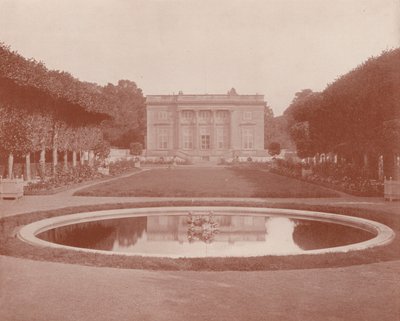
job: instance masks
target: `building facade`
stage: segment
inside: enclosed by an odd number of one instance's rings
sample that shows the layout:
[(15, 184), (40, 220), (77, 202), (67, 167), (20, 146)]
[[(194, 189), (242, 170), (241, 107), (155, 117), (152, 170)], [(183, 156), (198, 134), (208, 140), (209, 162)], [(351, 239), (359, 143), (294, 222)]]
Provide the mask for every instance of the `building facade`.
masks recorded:
[(185, 95), (180, 92), (178, 95), (147, 95), (147, 139), (146, 152), (147, 156), (175, 156), (193, 161), (208, 161), (238, 157), (264, 156), (264, 115), (265, 103), (263, 95), (238, 95), (233, 89), (226, 94)]

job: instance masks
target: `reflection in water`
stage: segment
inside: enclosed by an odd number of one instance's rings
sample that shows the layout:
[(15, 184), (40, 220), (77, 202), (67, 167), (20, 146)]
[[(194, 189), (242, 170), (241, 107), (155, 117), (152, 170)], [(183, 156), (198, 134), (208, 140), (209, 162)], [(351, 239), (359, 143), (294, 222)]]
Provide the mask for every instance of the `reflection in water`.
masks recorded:
[(301, 248), (295, 243), (293, 237), (293, 233), (297, 225), (295, 221), (284, 217), (271, 217), (266, 220), (266, 228), (268, 232), (266, 241), (271, 249), (274, 249), (274, 253), (296, 253), (301, 252)]
[(146, 217), (136, 217), (120, 219), (112, 219), (71, 225), (54, 229), (41, 233), (37, 237), (56, 243), (77, 247), (122, 252), (129, 252), (142, 255), (184, 257), (229, 256), (251, 256), (296, 254), (312, 249), (318, 249), (350, 244), (367, 240), (374, 235), (362, 230), (341, 225), (316, 221), (300, 220), (277, 216), (227, 215), (219, 215), (215, 216), (211, 213), (200, 213), (185, 215), (153, 215)]

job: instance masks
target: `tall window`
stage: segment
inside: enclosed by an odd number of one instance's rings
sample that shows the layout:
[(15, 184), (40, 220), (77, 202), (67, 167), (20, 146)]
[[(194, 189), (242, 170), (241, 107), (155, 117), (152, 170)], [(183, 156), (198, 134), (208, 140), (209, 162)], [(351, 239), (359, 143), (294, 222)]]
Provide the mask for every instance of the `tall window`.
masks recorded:
[(254, 140), (253, 129), (247, 128), (243, 128), (242, 131), (242, 148), (245, 149), (253, 149), (254, 147)]
[(201, 127), (200, 130), (200, 149), (205, 150), (211, 149), (210, 148), (210, 128), (208, 127)]
[(191, 128), (183, 128), (183, 148), (186, 149), (192, 149), (193, 147), (193, 134)]
[(161, 149), (168, 149), (168, 136), (169, 132), (168, 128), (158, 128), (158, 148)]
[(216, 128), (216, 145), (218, 149), (224, 149), (225, 147), (225, 141), (224, 132), (224, 128)]
[(201, 148), (202, 150), (206, 150), (210, 149), (210, 135), (201, 135)]

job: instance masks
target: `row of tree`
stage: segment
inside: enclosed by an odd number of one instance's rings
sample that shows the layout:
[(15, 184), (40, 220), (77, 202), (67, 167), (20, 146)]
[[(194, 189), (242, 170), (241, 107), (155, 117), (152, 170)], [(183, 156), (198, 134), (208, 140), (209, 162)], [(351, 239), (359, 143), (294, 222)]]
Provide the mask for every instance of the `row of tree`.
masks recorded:
[(362, 165), (367, 167), (376, 168), (379, 156), (383, 155), (385, 160), (386, 174), (389, 175), (396, 157), (400, 152), (400, 48), (383, 52), (379, 57), (371, 58), (351, 71), (327, 86), (323, 92), (314, 92), (309, 89), (296, 93), (294, 100), (284, 113), (287, 122), (290, 135), (296, 145), (299, 157), (313, 156), (317, 153), (335, 152), (353, 163)]
[(53, 158), (53, 172), (57, 166), (58, 152), (64, 152), (64, 161), (66, 165), (68, 152), (73, 154), (72, 161), (76, 165), (77, 154), (85, 150), (95, 150), (99, 153), (106, 153), (107, 145), (112, 144), (123, 147), (128, 147), (131, 142), (143, 142), (145, 123), (145, 100), (141, 91), (134, 82), (126, 80), (119, 81), (117, 85), (109, 84), (103, 87), (93, 83), (82, 82), (65, 72), (49, 70), (43, 64), (32, 59), (26, 59), (3, 44), (0, 45), (0, 155), (2, 159), (8, 157), (8, 174), (12, 174), (13, 156), (22, 156), (26, 158), (28, 176), (30, 153), (40, 152), (40, 161), (44, 167), (46, 150), (52, 150)]

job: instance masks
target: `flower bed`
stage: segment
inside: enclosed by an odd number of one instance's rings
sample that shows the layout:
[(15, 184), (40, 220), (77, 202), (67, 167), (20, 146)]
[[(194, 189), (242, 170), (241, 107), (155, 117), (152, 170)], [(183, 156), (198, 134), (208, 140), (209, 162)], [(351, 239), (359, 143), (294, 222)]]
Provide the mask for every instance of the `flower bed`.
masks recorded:
[(63, 187), (70, 187), (70, 186), (106, 177), (110, 175), (113, 176), (119, 175), (139, 167), (137, 160), (131, 159), (133, 160), (123, 160), (110, 163), (108, 167), (100, 167), (100, 172), (98, 166), (80, 165), (66, 169), (64, 168), (62, 164), (58, 165), (56, 175), (50, 177), (48, 176), (38, 181), (29, 183), (24, 189), (24, 194), (30, 195), (39, 194), (47, 194), (57, 192), (63, 189)]
[(138, 168), (138, 165), (137, 165), (139, 161), (138, 159), (131, 159), (127, 160), (123, 160), (112, 162), (109, 165), (109, 171), (110, 175), (118, 175), (131, 170), (135, 168)]
[(65, 169), (59, 164), (55, 175), (51, 177), (46, 177), (36, 182), (30, 183), (24, 188), (24, 194), (34, 194), (38, 192), (51, 190), (59, 188), (64, 186), (68, 186), (103, 177), (103, 175), (98, 172), (96, 167), (92, 167), (87, 165), (80, 165), (76, 167)]
[[(270, 170), (271, 172), (282, 175), (295, 178), (327, 187), (358, 196), (383, 196), (383, 182), (372, 179), (370, 179), (365, 171), (348, 164), (323, 163), (305, 169), (300, 163), (295, 164), (290, 162), (279, 160)], [(303, 175), (305, 171), (307, 171), (307, 175)]]

